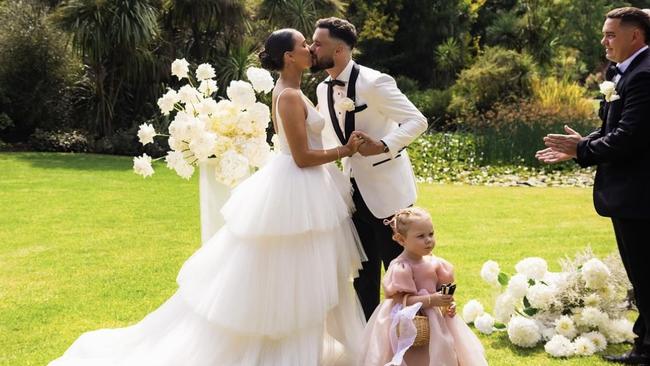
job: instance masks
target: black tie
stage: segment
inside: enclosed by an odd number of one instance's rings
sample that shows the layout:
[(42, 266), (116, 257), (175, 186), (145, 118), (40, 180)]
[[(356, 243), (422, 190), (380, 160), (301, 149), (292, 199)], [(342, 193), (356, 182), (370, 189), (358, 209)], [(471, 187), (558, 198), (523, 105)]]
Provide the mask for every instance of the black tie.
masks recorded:
[(346, 85), (345, 81), (343, 81), (336, 79), (331, 79), (333, 80), (329, 80), (325, 81), (326, 84), (334, 86), (344, 86)]
[(606, 76), (606, 80), (611, 80), (617, 75), (623, 75), (623, 73), (620, 68), (614, 65), (612, 65), (607, 69)]

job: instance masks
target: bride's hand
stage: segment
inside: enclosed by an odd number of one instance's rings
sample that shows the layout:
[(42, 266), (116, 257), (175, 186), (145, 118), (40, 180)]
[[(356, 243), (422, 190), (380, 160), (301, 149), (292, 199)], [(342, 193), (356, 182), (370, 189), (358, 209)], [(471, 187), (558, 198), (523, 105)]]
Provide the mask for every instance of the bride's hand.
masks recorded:
[(360, 145), (361, 146), (364, 142), (364, 141), (363, 137), (359, 134), (355, 132), (353, 132), (350, 136), (350, 137), (347, 143), (344, 147), (346, 151), (346, 156), (351, 156), (355, 154), (358, 150)]

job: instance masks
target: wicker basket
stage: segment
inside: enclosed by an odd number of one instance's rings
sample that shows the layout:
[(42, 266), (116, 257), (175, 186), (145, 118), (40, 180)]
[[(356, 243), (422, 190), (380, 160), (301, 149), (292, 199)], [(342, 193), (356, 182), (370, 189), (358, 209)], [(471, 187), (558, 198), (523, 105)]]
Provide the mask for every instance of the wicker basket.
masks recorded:
[[(429, 344), (430, 334), (428, 317), (420, 314), (423, 314), (420, 312), (417, 313), (413, 320), (414, 325), (416, 329), (416, 337), (413, 344), (414, 347), (424, 346)], [(409, 295), (405, 295), (403, 299), (403, 306), (406, 307), (406, 302)], [(398, 328), (398, 337), (399, 335), (399, 326)]]

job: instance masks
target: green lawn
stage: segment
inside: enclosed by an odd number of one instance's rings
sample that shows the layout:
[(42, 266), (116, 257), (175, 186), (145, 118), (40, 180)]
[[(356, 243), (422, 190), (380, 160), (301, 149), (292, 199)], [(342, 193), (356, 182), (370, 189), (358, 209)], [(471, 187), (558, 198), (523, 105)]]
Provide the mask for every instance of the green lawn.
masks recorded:
[[(187, 183), (159, 164), (153, 178), (145, 180), (131, 172), (131, 158), (96, 155), (74, 154), (2, 153), (0, 159), (0, 366), (43, 365), (63, 352), (82, 332), (98, 328), (124, 326), (139, 320), (169, 297), (176, 289), (175, 277), (182, 263), (200, 244), (197, 176)], [(476, 297), (491, 310), (492, 292), (481, 281), (479, 274), (482, 263), (490, 258), (499, 262), (505, 271), (512, 271), (515, 263), (525, 256), (540, 256), (547, 259), (553, 270), (558, 270), (557, 258), (573, 254), (589, 245), (599, 255), (605, 255), (616, 249), (609, 221), (596, 215), (591, 205), (591, 190), (580, 188), (513, 188), (440, 185), (421, 185), (419, 204), (431, 211), (439, 240), (435, 252), (455, 264), (458, 278), (457, 300), (461, 303)], [(510, 345), (505, 334), (482, 337), (491, 365), (606, 365), (596, 357), (553, 360), (539, 347), (533, 350), (521, 350)]]

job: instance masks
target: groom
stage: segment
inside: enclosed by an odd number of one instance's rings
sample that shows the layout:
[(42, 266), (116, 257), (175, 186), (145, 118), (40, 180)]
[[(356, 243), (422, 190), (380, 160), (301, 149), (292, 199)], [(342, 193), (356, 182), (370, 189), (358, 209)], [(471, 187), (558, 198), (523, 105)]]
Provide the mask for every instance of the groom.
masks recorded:
[(567, 135), (551, 134), (544, 138), (547, 149), (538, 152), (536, 157), (543, 162), (552, 163), (573, 159), (583, 167), (597, 165), (593, 196), (596, 210), (600, 215), (611, 218), (619, 251), (628, 276), (632, 285), (639, 314), (633, 329), (637, 336), (632, 350), (620, 356), (605, 356), (608, 361), (632, 364), (650, 364), (650, 266), (647, 261), (650, 250), (650, 54), (647, 44), (650, 39), (650, 17), (640, 9), (628, 7), (611, 10), (607, 15), (603, 28), (603, 36), (601, 43), (605, 48), (607, 58), (612, 62), (606, 78), (616, 84), (615, 91), (602, 101), (599, 115), (603, 122), (601, 128), (585, 137), (565, 126)]
[(393, 78), (377, 71), (357, 64), (350, 57), (357, 40), (357, 34), (354, 25), (345, 20), (333, 17), (317, 20), (311, 48), (314, 59), (312, 71), (326, 70), (330, 77), (318, 85), (317, 92), (319, 110), (327, 118), (330, 135), (335, 137), (337, 145), (345, 144), (353, 131), (357, 131), (365, 141), (360, 147), (358, 153), (343, 162), (344, 173), (349, 174), (354, 189), (353, 198), (356, 208), (353, 220), (368, 258), (354, 284), (366, 317), (370, 317), (380, 300), (381, 264), (386, 267), (403, 249), (392, 238), (392, 232), (389, 226), (384, 225), (383, 220), (390, 217), (398, 210), (414, 204), (416, 199), (416, 186), (413, 172), (406, 148), (410, 143), (427, 129), (427, 120), (398, 88)]

